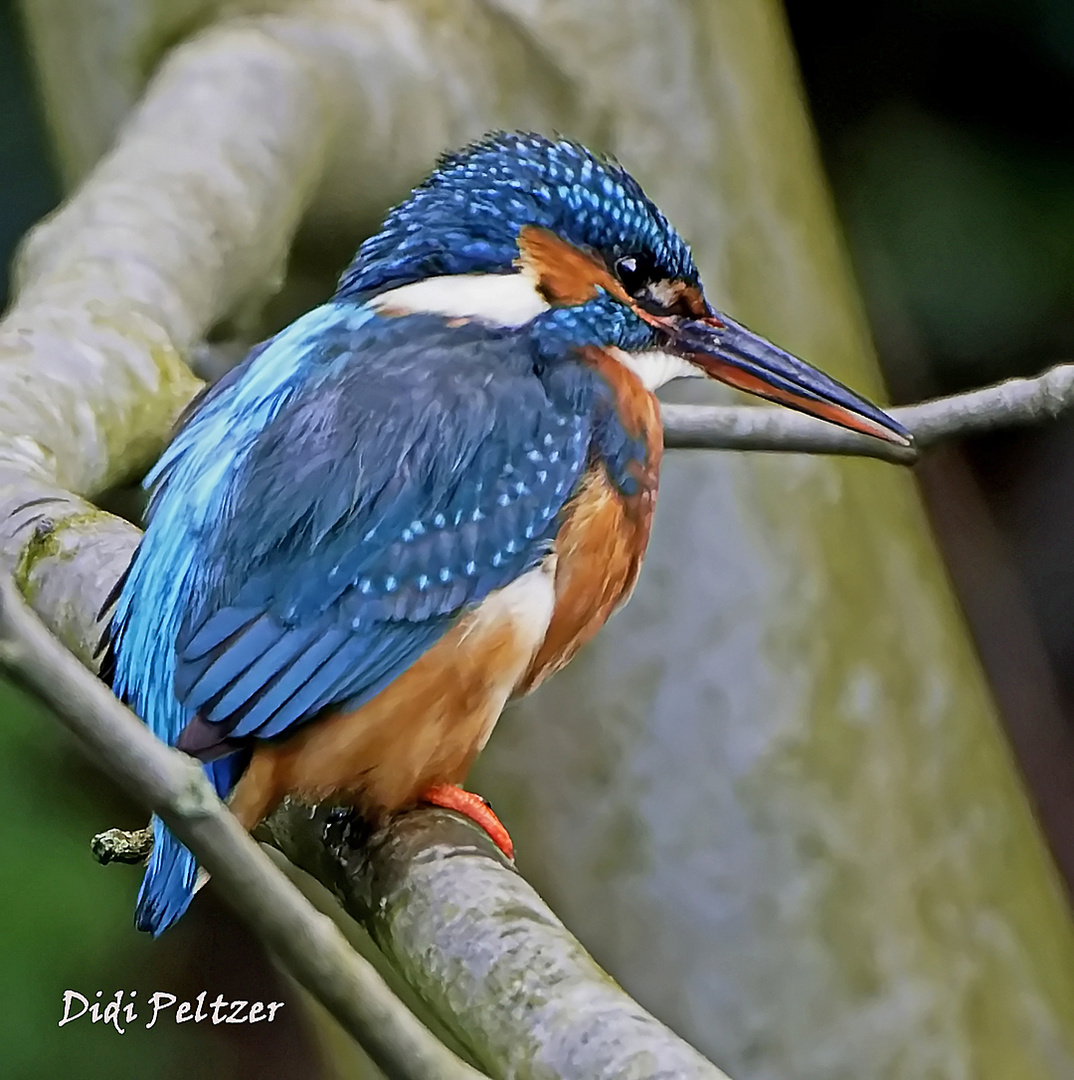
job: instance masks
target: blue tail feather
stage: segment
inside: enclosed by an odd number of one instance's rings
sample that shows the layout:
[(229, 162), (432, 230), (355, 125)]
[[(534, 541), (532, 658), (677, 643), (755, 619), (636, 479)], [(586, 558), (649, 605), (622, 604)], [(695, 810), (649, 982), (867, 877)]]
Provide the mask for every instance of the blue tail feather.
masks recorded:
[(193, 855), (176, 839), (159, 818), (154, 817), (152, 824), (154, 845), (138, 896), (135, 918), (136, 929), (150, 932), (157, 937), (186, 911), (193, 896), (197, 873), (197, 868)]
[[(183, 915), (193, 898), (197, 877), (197, 865), (193, 855), (170, 831), (158, 817), (154, 816), (152, 823), (154, 845), (138, 895), (135, 917), (136, 928), (158, 936)], [(241, 751), (207, 764), (205, 770), (219, 796), (226, 797), (249, 761), (249, 751)]]

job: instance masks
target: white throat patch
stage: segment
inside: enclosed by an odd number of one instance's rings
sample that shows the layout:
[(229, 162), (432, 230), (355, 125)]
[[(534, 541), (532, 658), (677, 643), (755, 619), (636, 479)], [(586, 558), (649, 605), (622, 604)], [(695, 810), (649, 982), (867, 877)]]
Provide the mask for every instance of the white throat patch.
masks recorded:
[(439, 276), (408, 284), (375, 296), (368, 301), (369, 307), (378, 312), (402, 314), (436, 314), (451, 318), (475, 318), (495, 326), (516, 327), (524, 325), (550, 307), (537, 290), (535, 278), (524, 272), (501, 274), (481, 273)]
[(702, 377), (704, 372), (678, 355), (658, 350), (653, 350), (634, 354), (615, 348), (607, 351), (618, 361), (635, 373), (648, 391), (654, 391), (673, 379), (682, 378)]

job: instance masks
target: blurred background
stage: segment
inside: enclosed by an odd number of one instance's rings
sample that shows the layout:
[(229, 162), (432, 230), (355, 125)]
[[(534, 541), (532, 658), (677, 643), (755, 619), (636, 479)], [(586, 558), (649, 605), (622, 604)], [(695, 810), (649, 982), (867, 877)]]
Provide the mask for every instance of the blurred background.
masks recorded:
[[(786, 6), (803, 84), (893, 401), (901, 403), (1037, 371), (1074, 355), (1074, 8), (1068, 0), (884, 0), (853, 8), (810, 0), (789, 0)], [(142, 815), (87, 765), (61, 729), (0, 684), (0, 898), (7, 958), (0, 968), (0, 1049), (4, 1075), (14, 1077), (274, 1077), (356, 1075), (354, 1060), (334, 1042), (329, 1023), (293, 1007), (251, 1039), (243, 1028), (134, 1030), (120, 1040), (110, 1031), (76, 1024), (56, 1038), (61, 989), (133, 988), (142, 999), (162, 986), (192, 996), (208, 985), (270, 1000), (299, 999), (211, 896), (157, 946), (126, 930), (138, 874), (115, 869), (86, 875), (88, 828), (141, 824)], [(1056, 861), (1074, 895), (1074, 618), (1074, 418), (1042, 428), (978, 439), (930, 454), (917, 471), (936, 532)], [(0, 307), (8, 301), (7, 269), (17, 240), (60, 196), (14, 5), (0, 2)], [(94, 888), (94, 902), (63, 907), (58, 898)]]
[[(1066, 105), (1074, 99), (1074, 5), (1064, 0), (887, 0), (836, 16), (834, 6), (791, 0), (786, 4), (808, 100), (892, 401), (898, 404), (963, 390), (1074, 359), (1074, 114)], [(916, 469), (937, 536), (1019, 760), (1070, 894), (1074, 894), (1074, 490), (1074, 417), (1056, 424), (973, 439), (929, 454)]]

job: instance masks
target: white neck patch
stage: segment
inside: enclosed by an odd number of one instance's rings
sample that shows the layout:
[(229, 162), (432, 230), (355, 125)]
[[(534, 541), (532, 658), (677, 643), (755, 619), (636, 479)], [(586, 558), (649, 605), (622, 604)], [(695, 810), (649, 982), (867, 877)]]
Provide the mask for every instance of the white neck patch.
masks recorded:
[[(374, 311), (389, 314), (435, 314), (450, 318), (473, 318), (499, 327), (521, 327), (551, 307), (538, 291), (534, 277), (525, 271), (505, 274), (481, 273), (439, 276), (411, 283), (372, 297), (366, 304)], [(700, 377), (704, 374), (695, 366), (676, 354), (655, 350), (632, 354), (614, 347), (607, 351), (618, 361), (635, 373), (648, 390), (653, 391), (675, 378)]]
[(402, 314), (436, 314), (451, 318), (475, 318), (495, 326), (516, 327), (524, 325), (549, 308), (549, 304), (537, 290), (535, 278), (524, 272), (501, 274), (481, 273), (439, 276), (411, 283), (375, 296), (368, 301), (369, 307), (378, 312)]
[(636, 374), (647, 390), (654, 391), (673, 379), (681, 378), (703, 377), (703, 372), (681, 356), (659, 350), (654, 350), (633, 354), (617, 348), (607, 350), (614, 358)]

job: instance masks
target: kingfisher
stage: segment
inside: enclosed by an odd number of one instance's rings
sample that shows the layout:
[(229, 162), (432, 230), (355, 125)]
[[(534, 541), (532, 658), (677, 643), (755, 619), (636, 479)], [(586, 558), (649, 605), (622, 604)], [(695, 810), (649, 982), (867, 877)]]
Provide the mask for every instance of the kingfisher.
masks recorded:
[[(194, 403), (145, 483), (149, 491), (146, 532), (114, 595), (109, 664), (112, 687), (163, 741), (196, 758), (244, 826), (251, 830), (285, 798), (346, 807), (374, 826), (421, 802), (451, 808), (474, 820), (510, 859), (511, 838), (483, 799), (460, 786), (505, 706), (562, 668), (629, 596), (638, 577), (655, 507), (663, 440), (656, 388), (676, 377), (705, 376), (873, 437), (909, 445), (909, 432), (864, 398), (715, 309), (706, 299), (689, 247), (624, 168), (570, 140), (497, 132), (445, 158), (360, 247), (332, 298), (260, 345)], [(158, 935), (186, 911), (199, 881), (194, 856), (155, 818), (154, 843), (137, 901), (136, 926)]]

